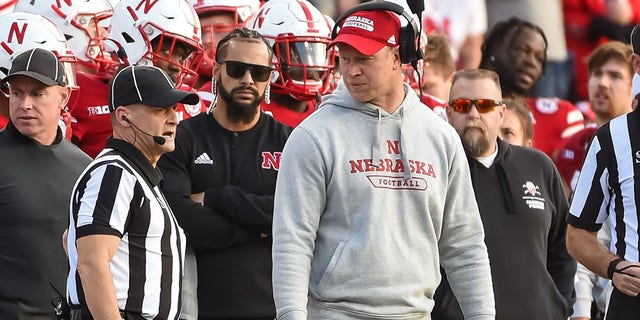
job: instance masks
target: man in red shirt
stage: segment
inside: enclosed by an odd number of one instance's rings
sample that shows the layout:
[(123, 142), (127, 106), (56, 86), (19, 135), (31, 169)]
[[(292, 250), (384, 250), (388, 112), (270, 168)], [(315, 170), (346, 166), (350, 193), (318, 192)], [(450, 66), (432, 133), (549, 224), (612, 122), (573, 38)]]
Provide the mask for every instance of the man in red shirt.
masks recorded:
[[(543, 31), (537, 25), (515, 18), (497, 23), (488, 34), (482, 47), (483, 54), (480, 68), (496, 71), (499, 75), (504, 97), (526, 97), (543, 74), (546, 61), (547, 42)], [(526, 101), (532, 113), (534, 121), (534, 132), (533, 147), (542, 151), (554, 159), (563, 140), (584, 127), (584, 118), (581, 112), (570, 102), (555, 98), (527, 97)]]
[(573, 135), (564, 141), (556, 160), (557, 167), (563, 179), (566, 193), (570, 195), (576, 183), (586, 154), (586, 149), (597, 128), (614, 118), (632, 111), (632, 95), (631, 95), (633, 72), (630, 58), (632, 51), (629, 45), (616, 41), (611, 41), (597, 48), (588, 58), (589, 79), (588, 85), (591, 108), (595, 114), (595, 125), (587, 127)]

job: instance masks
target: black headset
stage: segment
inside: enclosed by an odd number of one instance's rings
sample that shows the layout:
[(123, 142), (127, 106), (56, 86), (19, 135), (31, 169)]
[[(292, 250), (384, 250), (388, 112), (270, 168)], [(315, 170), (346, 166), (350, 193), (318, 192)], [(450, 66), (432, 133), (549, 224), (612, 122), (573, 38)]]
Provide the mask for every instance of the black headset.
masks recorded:
[(423, 54), (421, 50), (416, 47), (416, 41), (420, 31), (418, 23), (411, 13), (407, 11), (400, 5), (390, 2), (380, 1), (382, 2), (369, 2), (358, 5), (343, 13), (337, 20), (332, 30), (331, 39), (335, 39), (344, 20), (349, 16), (359, 11), (373, 11), (377, 10), (382, 11), (389, 11), (395, 13), (404, 17), (408, 22), (406, 26), (400, 28), (399, 35), (399, 52), (401, 61), (403, 64), (415, 62), (423, 58)]

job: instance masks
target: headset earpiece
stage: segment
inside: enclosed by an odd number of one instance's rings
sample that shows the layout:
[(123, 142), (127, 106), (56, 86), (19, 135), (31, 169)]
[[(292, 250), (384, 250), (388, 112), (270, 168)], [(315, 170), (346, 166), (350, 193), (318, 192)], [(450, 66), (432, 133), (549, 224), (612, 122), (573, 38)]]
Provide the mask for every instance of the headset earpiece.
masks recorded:
[(423, 58), (422, 53), (416, 46), (417, 37), (420, 31), (420, 27), (410, 12), (400, 5), (390, 2), (368, 2), (356, 6), (342, 14), (336, 21), (331, 34), (331, 40), (335, 39), (344, 20), (349, 16), (360, 11), (373, 11), (377, 10), (382, 11), (390, 11), (405, 18), (408, 22), (406, 26), (399, 29), (399, 50), (401, 62), (405, 64), (413, 62)]
[(130, 122), (130, 121), (127, 116), (128, 115), (122, 115), (121, 118), (122, 120), (128, 123)]

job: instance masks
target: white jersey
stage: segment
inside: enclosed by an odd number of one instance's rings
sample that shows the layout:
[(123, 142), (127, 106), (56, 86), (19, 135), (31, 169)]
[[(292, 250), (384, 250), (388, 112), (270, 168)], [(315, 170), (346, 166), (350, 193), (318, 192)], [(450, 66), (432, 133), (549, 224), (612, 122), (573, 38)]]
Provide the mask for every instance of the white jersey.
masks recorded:
[(425, 0), (425, 10), (423, 13), (423, 28), (425, 33), (436, 32), (447, 36), (454, 60), (457, 61), (460, 53), (460, 49), (468, 36), (483, 35), (487, 30), (487, 18), (486, 5), (484, 0), (445, 0), (429, 1)]

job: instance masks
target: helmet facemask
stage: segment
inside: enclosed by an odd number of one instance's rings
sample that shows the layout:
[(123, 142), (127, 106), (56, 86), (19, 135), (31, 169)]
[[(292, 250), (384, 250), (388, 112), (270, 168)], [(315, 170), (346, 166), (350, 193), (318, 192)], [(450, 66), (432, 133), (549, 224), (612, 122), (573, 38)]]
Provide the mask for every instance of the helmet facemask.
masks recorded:
[(303, 37), (287, 35), (281, 35), (276, 40), (274, 46), (274, 65), (276, 69), (276, 74), (271, 84), (273, 92), (277, 94), (288, 94), (300, 101), (307, 101), (315, 99), (319, 95), (327, 93), (329, 89), (330, 80), (334, 57), (334, 51), (331, 49), (327, 51), (328, 40), (323, 38), (309, 37)]
[(143, 28), (148, 31), (150, 28), (156, 30), (151, 34), (158, 34), (153, 40), (147, 40), (146, 36), (144, 41), (148, 43), (149, 49), (139, 63), (141, 64), (154, 65), (163, 69), (174, 81), (177, 87), (184, 83), (185, 78), (197, 78), (197, 72), (198, 64), (202, 59), (203, 50), (200, 44), (196, 43), (194, 44), (185, 42), (174, 35), (163, 31), (150, 23)]
[[(106, 52), (104, 45), (104, 41), (107, 36), (111, 17), (113, 14), (112, 10), (97, 12), (77, 13), (69, 23), (76, 31), (66, 33), (66, 37), (70, 48), (77, 54), (79, 64), (91, 70), (95, 74), (104, 79), (109, 79), (114, 75), (116, 70), (119, 65), (118, 61), (112, 59), (111, 55)], [(67, 15), (58, 8), (54, 6), (52, 8), (56, 13), (62, 17)]]

